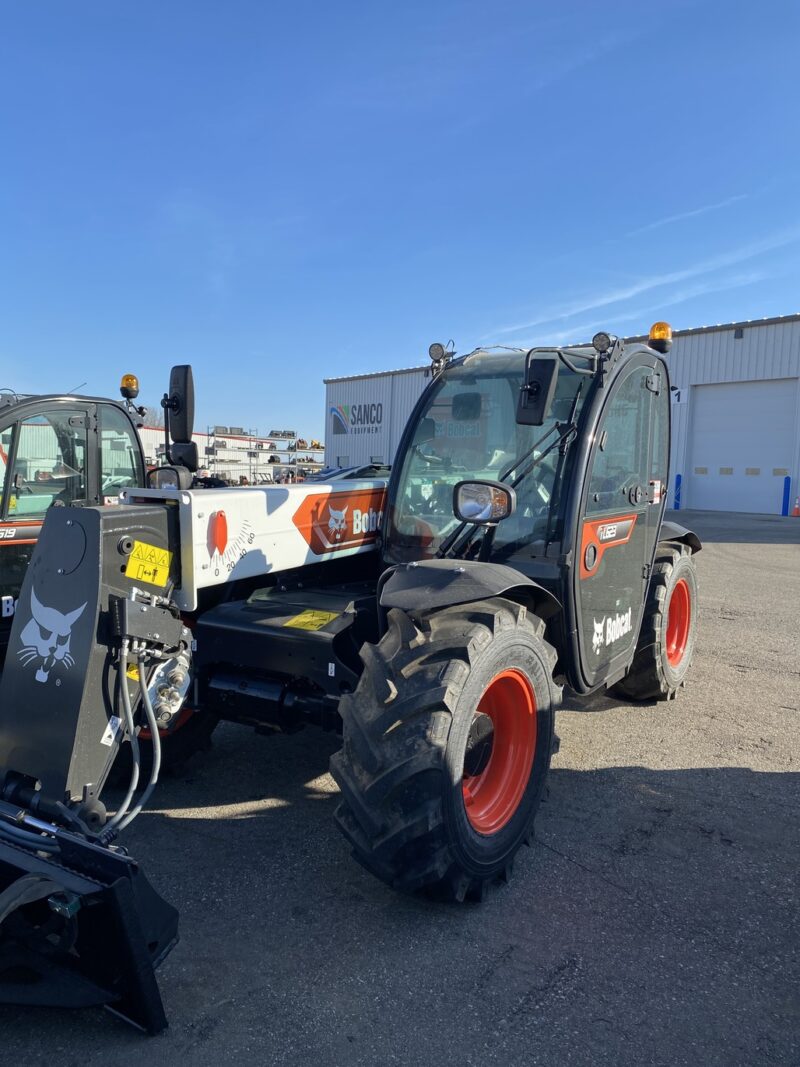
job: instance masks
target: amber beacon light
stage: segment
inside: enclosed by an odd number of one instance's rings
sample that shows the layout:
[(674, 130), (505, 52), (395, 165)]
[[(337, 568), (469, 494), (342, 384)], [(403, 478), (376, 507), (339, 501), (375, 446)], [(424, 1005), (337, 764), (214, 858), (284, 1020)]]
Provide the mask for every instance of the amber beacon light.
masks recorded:
[(649, 333), (649, 346), (660, 353), (664, 354), (670, 350), (672, 343), (672, 327), (666, 322), (660, 321), (653, 324)]
[(139, 382), (137, 376), (133, 374), (126, 374), (122, 376), (120, 384), (120, 392), (123, 397), (128, 400), (133, 400), (138, 396), (139, 390)]

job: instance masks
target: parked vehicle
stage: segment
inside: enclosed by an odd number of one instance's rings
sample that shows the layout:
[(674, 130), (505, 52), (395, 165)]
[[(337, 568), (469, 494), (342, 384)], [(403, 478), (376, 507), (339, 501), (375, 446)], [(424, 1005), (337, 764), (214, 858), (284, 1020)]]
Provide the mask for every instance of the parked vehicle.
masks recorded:
[(348, 480), (363, 478), (388, 478), (392, 468), (387, 464), (369, 463), (357, 466), (324, 468), (308, 476), (307, 481), (326, 482)]
[[(627, 699), (672, 699), (687, 679), (697, 629), (696, 534), (664, 519), (670, 435), (669, 326), (657, 323), (646, 346), (598, 333), (590, 347), (473, 353), (457, 360), (440, 345), (430, 348), (435, 372), (405, 428), (390, 480), (344, 478), (295, 486), (194, 491), (181, 457), (191, 463), (190, 380), (179, 377), (167, 404), (174, 463), (151, 474), (151, 489), (124, 488), (121, 508), (51, 507), (22, 588), (0, 695), (0, 1000), (21, 1003), (104, 1003), (151, 1033), (167, 1024), (153, 972), (177, 939), (177, 912), (154, 892), (140, 868), (115, 842), (152, 796), (159, 773), (162, 731), (180, 731), (198, 714), (280, 731), (311, 723), (342, 731), (342, 746), (330, 766), (342, 794), (335, 818), (361, 864), (389, 886), (451, 900), (482, 899), (493, 882), (509, 879), (515, 854), (530, 837), (547, 778), (562, 684), (583, 695), (605, 688)], [(117, 812), (109, 818), (100, 796), (120, 745), (130, 752), (131, 782)], [(153, 752), (147, 784), (135, 802), (142, 770), (142, 729)]]

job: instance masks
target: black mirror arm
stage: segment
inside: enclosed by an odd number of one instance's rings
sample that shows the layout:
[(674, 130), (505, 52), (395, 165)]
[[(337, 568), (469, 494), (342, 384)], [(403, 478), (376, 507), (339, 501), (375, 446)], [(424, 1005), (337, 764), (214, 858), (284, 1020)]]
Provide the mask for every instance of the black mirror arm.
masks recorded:
[(597, 373), (598, 361), (595, 355), (587, 355), (585, 358), (590, 361), (590, 366), (582, 368), (577, 366), (562, 350), (556, 350), (557, 356), (567, 367), (572, 372), (578, 375), (593, 376)]
[[(435, 554), (436, 558), (446, 558), (454, 547), (459, 539), (466, 529), (469, 524), (465, 521), (461, 521), (449, 536), (444, 540)], [(473, 526), (470, 532), (470, 536), (477, 527)]]
[(486, 562), (489, 560), (495, 537), (495, 533), (499, 525), (495, 524), (486, 528), (484, 536), (481, 542), (478, 557), (478, 562)]

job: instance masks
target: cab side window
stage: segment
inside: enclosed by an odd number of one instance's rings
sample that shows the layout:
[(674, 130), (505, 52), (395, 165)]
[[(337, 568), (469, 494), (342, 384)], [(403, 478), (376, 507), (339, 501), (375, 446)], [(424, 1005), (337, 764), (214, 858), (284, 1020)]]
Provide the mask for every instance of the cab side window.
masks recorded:
[(650, 480), (666, 481), (668, 471), (669, 455), (669, 392), (662, 387), (660, 393), (653, 398), (654, 409), (653, 414), (654, 421), (653, 442), (650, 471)]
[(599, 433), (599, 444), (594, 458), (586, 507), (587, 514), (598, 514), (610, 511), (619, 511), (630, 506), (628, 491), (635, 486), (647, 487), (650, 475), (649, 471), (650, 405), (652, 393), (647, 390), (645, 383), (651, 371), (644, 366), (633, 370), (621, 384), (602, 421)]
[(14, 458), (6, 493), (6, 514), (8, 518), (42, 517), (50, 506), (57, 504), (69, 505), (86, 498), (86, 471), (87, 433), (85, 416), (79, 411), (50, 411), (29, 417), (18, 424), (14, 453)]
[(129, 421), (121, 410), (111, 405), (106, 405), (99, 408), (100, 445), (101, 451), (101, 493), (103, 498), (116, 498), (123, 488), (137, 486), (141, 483), (142, 474), (140, 473), (139, 446)]
[(3, 511), (3, 504), (6, 494), (6, 479), (8, 472), (8, 458), (11, 446), (12, 430), (8, 429), (0, 433), (0, 517), (2, 517)]

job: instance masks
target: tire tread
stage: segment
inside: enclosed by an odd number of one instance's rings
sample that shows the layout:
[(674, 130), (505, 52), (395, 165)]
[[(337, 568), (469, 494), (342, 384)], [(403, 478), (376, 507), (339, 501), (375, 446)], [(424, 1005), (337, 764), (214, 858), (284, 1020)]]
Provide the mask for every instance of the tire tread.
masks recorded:
[[(364, 671), (355, 692), (342, 698), (340, 707), (344, 728), (344, 747), (331, 758), (331, 773), (342, 793), (334, 818), (362, 866), (393, 887), (407, 892), (423, 891), (448, 900), (481, 899), (491, 878), (479, 877), (463, 869), (448, 836), (441, 793), (446, 748), (457, 702), (475, 661), (500, 631), (522, 628), (539, 646), (544, 664), (548, 665), (551, 706), (556, 707), (562, 690), (551, 679), (557, 653), (544, 639), (545, 623), (520, 604), (496, 597), (486, 601), (449, 608), (430, 614), (411, 617), (398, 609), (389, 610), (387, 632), (377, 645), (365, 645), (361, 652)], [(512, 866), (509, 859), (499, 876), (507, 879)]]

